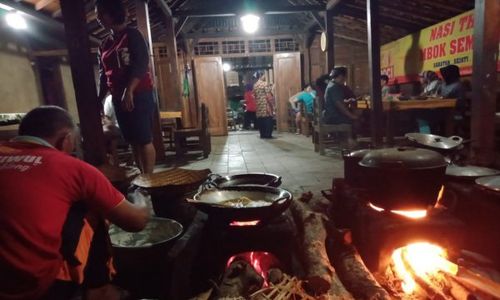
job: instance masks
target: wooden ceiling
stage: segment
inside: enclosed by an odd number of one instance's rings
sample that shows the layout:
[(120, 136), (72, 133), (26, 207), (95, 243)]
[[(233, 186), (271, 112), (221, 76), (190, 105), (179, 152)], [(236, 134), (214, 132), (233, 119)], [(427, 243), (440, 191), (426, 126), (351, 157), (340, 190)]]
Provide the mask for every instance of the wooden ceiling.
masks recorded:
[[(260, 35), (286, 34), (312, 34), (322, 30), (324, 18), (324, 10), (328, 4), (336, 4), (334, 8), (335, 13), (334, 22), (336, 36), (358, 42), (366, 42), (366, 0), (230, 0), (162, 0), (171, 10), (177, 25), (176, 29), (179, 33), (178, 38), (223, 37), (242, 36), (238, 17), (244, 10), (253, 9), (264, 13), (261, 23)], [(381, 42), (386, 43), (474, 8), (474, 0), (379, 0), (380, 4), (381, 28)], [(61, 21), (61, 16), (59, 0), (21, 0), (21, 5), (35, 12), (49, 16), (57, 21)], [(149, 0), (149, 8), (152, 34), (154, 42), (160, 40), (164, 37), (166, 25), (164, 11), (157, 5), (157, 1)], [(87, 21), (90, 35), (100, 40), (108, 34), (97, 23), (92, 0), (85, 0), (87, 9)], [(131, 24), (135, 23), (135, 11), (134, 0), (127, 0)], [(0, 0), (0, 3), (8, 4), (9, 0)]]

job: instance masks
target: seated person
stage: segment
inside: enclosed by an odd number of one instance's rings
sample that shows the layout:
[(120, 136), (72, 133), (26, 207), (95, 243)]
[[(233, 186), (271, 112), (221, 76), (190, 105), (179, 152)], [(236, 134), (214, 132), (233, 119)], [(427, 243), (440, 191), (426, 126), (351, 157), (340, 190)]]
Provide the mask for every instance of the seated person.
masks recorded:
[[(75, 144), (75, 126), (69, 114), (64, 110), (55, 106), (42, 106), (32, 110), (23, 118), (19, 128), (19, 136), (10, 141), (0, 144), (0, 239), (2, 243), (0, 253), (0, 299), (69, 299), (84, 286), (88, 297), (108, 285), (112, 268), (110, 264), (109, 238), (104, 217), (127, 231), (138, 231), (143, 229), (149, 219), (149, 213), (145, 203), (132, 204), (94, 167), (69, 155)], [(112, 299), (101, 295), (94, 299)]]
[(421, 96), (433, 97), (437, 97), (441, 85), (441, 81), (435, 72), (431, 71), (424, 71), (419, 75), (421, 84), (422, 84), (423, 90), (421, 94)]
[(381, 78), (381, 92), (382, 100), (385, 101), (392, 101), (393, 99), (394, 98), (390, 96), (390, 88), (388, 84), (389, 80), (389, 78), (387, 75), (383, 74), (382, 74), (380, 78)]
[(301, 124), (302, 118), (306, 116), (302, 116), (301, 112), (298, 106), (300, 104), (304, 106), (304, 110), (310, 120), (312, 118), (314, 107), (314, 100), (316, 96), (316, 91), (313, 90), (311, 85), (307, 84), (302, 91), (296, 94), (289, 99), (289, 101), (294, 109), (296, 113), (296, 118), (295, 120), (297, 128), (297, 134), (301, 134)]
[(441, 68), (440, 71), (444, 81), (441, 85), (438, 91), (439, 96), (444, 98), (457, 99), (456, 109), (461, 112), (465, 111), (466, 105), (465, 94), (465, 90), (460, 80), (460, 74), (459, 67), (455, 65), (448, 65), (448, 66)]
[(323, 114), (323, 122), (327, 124), (352, 124), (357, 118), (357, 116), (350, 112), (346, 104), (355, 101), (353, 97), (352, 92), (348, 93), (349, 89), (345, 85), (347, 77), (347, 69), (344, 67), (335, 67), (331, 74), (332, 82), (329, 84), (325, 93), (325, 108)]

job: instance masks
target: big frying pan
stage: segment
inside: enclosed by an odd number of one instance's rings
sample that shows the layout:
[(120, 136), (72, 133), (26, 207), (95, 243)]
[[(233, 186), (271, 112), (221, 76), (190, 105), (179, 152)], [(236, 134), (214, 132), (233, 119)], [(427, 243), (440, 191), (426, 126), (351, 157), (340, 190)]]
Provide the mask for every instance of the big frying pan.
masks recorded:
[[(247, 185), (245, 186), (238, 186), (219, 188), (205, 189), (196, 194), (193, 199), (188, 199), (189, 202), (193, 204), (199, 209), (218, 221), (245, 221), (264, 220), (272, 218), (280, 214), (288, 208), (293, 198), (290, 192), (283, 189), (273, 187), (256, 185), (254, 186)], [(266, 206), (237, 208), (221, 205), (222, 202), (241, 197), (247, 197), (252, 200), (261, 200), (270, 203)]]

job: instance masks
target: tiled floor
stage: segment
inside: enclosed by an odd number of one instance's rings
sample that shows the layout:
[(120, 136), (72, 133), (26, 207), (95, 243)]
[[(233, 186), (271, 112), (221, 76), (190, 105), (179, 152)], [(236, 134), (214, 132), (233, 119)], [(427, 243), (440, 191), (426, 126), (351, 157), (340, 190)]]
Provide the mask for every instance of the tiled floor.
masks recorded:
[(176, 163), (176, 165), (191, 169), (200, 169), (209, 168), (214, 173), (224, 175), (251, 172), (267, 172), (282, 176), (282, 187), (289, 190), (295, 194), (305, 191), (311, 191), (319, 194), (321, 190), (330, 188), (333, 177), (343, 176), (343, 163), (340, 155), (331, 154), (327, 156), (321, 156), (313, 150), (313, 145), (310, 138), (287, 133), (275, 134), (276, 139), (268, 140), (263, 140), (258, 137), (258, 132), (232, 132), (227, 137), (212, 137), (212, 152), (208, 159), (196, 158), (187, 163)]

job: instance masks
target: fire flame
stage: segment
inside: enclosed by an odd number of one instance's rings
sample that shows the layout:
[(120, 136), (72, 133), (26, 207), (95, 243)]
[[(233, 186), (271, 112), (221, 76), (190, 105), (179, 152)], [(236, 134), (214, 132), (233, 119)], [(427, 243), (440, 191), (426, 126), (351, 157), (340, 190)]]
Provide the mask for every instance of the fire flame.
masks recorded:
[(396, 273), (402, 281), (401, 287), (406, 294), (412, 294), (415, 290), (417, 286), (414, 276), (417, 276), (426, 282), (430, 282), (432, 276), (436, 276), (440, 271), (443, 272), (454, 275), (458, 273), (458, 266), (455, 264), (447, 260), (447, 253), (444, 249), (436, 245), (424, 242), (421, 242), (408, 245), (404, 247), (396, 249), (392, 255), (392, 260), (394, 265), (394, 269)]
[(259, 224), (260, 222), (260, 220), (257, 220), (253, 221), (232, 221), (230, 224), (230, 226), (255, 226)]
[[(427, 215), (427, 210), (391, 210), (391, 213), (407, 217), (407, 218), (416, 219), (421, 219), (426, 217)], [(373, 209), (379, 212), (382, 212), (386, 210), (384, 209), (376, 206), (371, 203), (367, 204)]]
[(275, 256), (268, 252), (261, 252), (253, 251), (251, 252), (247, 252), (232, 256), (227, 262), (226, 268), (230, 266), (232, 262), (233, 262), (237, 259), (241, 259), (247, 261), (255, 270), (258, 274), (264, 278), (264, 287), (268, 287), (268, 271), (272, 268), (279, 266), (279, 261)]

